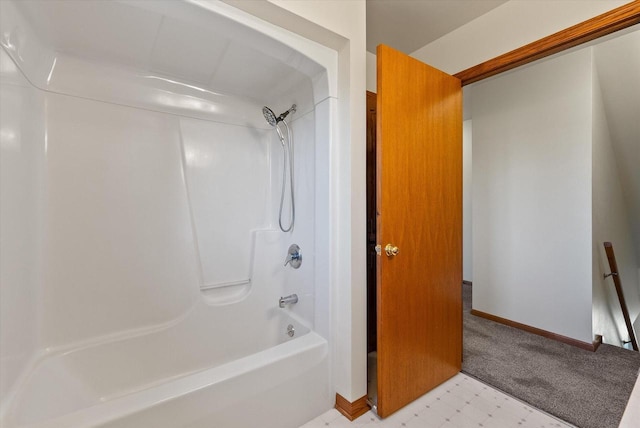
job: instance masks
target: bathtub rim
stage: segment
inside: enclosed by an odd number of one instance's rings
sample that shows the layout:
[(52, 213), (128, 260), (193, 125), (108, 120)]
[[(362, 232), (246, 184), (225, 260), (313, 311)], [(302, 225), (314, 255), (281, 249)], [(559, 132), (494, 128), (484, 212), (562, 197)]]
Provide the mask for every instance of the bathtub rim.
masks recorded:
[[(214, 387), (236, 377), (259, 371), (279, 361), (300, 356), (306, 370), (328, 357), (329, 347), (327, 340), (312, 330), (303, 335), (250, 355), (220, 365), (184, 375), (145, 389), (108, 400), (102, 403), (57, 416), (50, 419), (31, 421), (25, 424), (18, 423), (12, 411), (5, 414), (1, 422), (9, 428), (56, 428), (62, 426), (77, 428), (86, 428), (112, 422), (172, 400), (209, 387)], [(11, 410), (16, 408), (12, 405)]]

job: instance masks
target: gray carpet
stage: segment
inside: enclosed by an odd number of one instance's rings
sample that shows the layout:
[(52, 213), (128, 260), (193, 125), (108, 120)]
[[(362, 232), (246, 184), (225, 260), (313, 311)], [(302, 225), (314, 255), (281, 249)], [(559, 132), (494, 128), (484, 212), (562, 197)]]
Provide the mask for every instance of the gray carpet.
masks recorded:
[(595, 353), (584, 350), (471, 315), (471, 286), (463, 284), (464, 320), (464, 349), (463, 372), (468, 374), (513, 396), (581, 428), (614, 428), (618, 426), (640, 369), (640, 353), (604, 344)]

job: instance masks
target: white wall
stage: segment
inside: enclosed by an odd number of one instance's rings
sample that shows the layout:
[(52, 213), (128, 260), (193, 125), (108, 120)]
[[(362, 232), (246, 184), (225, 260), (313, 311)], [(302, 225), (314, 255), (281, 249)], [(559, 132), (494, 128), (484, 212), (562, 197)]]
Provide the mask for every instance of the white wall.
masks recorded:
[[(614, 250), (627, 305), (633, 322), (640, 311), (640, 296), (636, 251), (634, 244), (630, 217), (617, 163), (605, 107), (602, 97), (600, 79), (594, 66), (593, 95), (593, 310), (593, 333), (602, 335), (604, 342), (619, 346), (629, 338), (612, 278), (603, 279), (603, 274), (611, 272), (603, 246), (603, 242), (608, 241), (613, 243)], [(599, 51), (594, 49), (594, 56)]]
[(580, 51), (550, 60), (545, 60), (473, 85), (472, 115), (473, 123), (473, 254), (474, 309), (590, 343), (592, 339), (591, 318), (591, 161), (591, 55), (589, 51)]

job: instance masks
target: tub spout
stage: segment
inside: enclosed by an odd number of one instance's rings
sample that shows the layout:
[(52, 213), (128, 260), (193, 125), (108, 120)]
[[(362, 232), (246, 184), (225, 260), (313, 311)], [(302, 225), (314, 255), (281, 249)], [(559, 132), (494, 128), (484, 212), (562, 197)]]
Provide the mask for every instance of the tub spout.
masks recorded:
[(284, 309), (285, 305), (289, 305), (294, 304), (298, 302), (298, 298), (297, 294), (293, 294), (288, 296), (282, 297), (279, 300), (279, 307)]

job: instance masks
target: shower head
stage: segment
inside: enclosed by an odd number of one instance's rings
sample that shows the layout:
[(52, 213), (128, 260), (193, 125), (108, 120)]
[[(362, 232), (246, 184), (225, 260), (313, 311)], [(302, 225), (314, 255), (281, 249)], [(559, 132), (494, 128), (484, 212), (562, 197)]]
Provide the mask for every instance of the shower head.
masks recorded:
[(269, 107), (265, 106), (264, 106), (262, 110), (264, 116), (267, 121), (270, 125), (275, 127), (277, 125), (278, 119), (277, 119), (275, 114), (274, 113)]
[(277, 118), (275, 114), (269, 107), (265, 106), (263, 107), (262, 111), (265, 118), (270, 125), (275, 127), (278, 123), (282, 121), (291, 113), (296, 112), (296, 104), (293, 104), (291, 108), (280, 115)]

